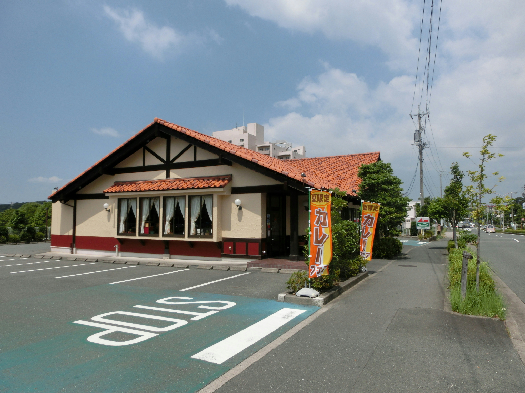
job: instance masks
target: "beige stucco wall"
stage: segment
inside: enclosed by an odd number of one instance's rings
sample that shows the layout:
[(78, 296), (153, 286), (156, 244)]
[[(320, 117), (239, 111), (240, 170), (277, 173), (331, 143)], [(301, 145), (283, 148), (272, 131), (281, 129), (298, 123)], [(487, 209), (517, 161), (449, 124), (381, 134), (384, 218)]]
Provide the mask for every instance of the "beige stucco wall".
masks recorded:
[[(263, 198), (261, 194), (240, 194), (238, 195), (227, 195), (219, 197), (221, 209), (220, 213), (222, 225), (222, 237), (227, 238), (261, 238), (264, 232), (263, 219), (265, 212), (263, 209)], [(242, 211), (238, 209), (234, 202), (237, 198), (241, 200)]]
[(211, 176), (225, 175), (232, 174), (232, 182), (230, 183), (232, 187), (240, 187), (264, 185), (280, 184), (279, 182), (261, 174), (237, 164), (234, 163), (230, 166), (225, 165), (199, 168), (188, 168), (175, 170), (171, 170), (171, 177), (176, 178)]
[[(114, 201), (104, 200), (77, 200), (77, 229), (76, 236), (83, 236), (114, 237), (116, 233), (115, 216), (115, 210), (116, 212)], [(106, 203), (110, 204), (109, 212), (106, 211), (103, 206)]]
[(52, 215), (51, 234), (56, 235), (72, 235), (73, 213), (73, 201), (69, 201), (68, 203), (70, 206), (65, 205), (59, 202), (52, 203)]
[(102, 175), (98, 178), (79, 191), (78, 190), (78, 194), (82, 194), (101, 193), (106, 189), (111, 186), (117, 181), (135, 181), (144, 180), (165, 179), (165, 171), (153, 171), (151, 172), (128, 173), (122, 174), (118, 174), (113, 176), (107, 175)]

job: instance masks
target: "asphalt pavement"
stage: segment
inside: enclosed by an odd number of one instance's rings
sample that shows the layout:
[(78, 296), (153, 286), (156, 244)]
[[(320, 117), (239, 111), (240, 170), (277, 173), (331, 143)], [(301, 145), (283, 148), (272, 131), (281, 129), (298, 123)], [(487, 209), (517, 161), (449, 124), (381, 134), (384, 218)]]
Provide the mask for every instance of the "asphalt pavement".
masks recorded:
[[(5, 289), (1, 302), (4, 312), (1, 346), (6, 391), (53, 391), (62, 385), (62, 391), (151, 391), (195, 391), (197, 386), (203, 392), (286, 392), (295, 391), (318, 392), (525, 392), (525, 367), (502, 320), (465, 316), (446, 311), (446, 239), (424, 244), (404, 244), (404, 254), (396, 260), (373, 260), (368, 264), (370, 276), (321, 309), (290, 307), (304, 313), (289, 328), (277, 330), (254, 346), (245, 356), (234, 356), (222, 365), (207, 361), (200, 355), (246, 328), (269, 316), (277, 315), (287, 305), (269, 300), (276, 297), (288, 275), (250, 272), (238, 277), (239, 272), (206, 270), (193, 268), (178, 272), (174, 269), (143, 265), (108, 271), (124, 265), (98, 263), (93, 265), (64, 260), (33, 268), (39, 260), (5, 260)], [(135, 308), (138, 301), (147, 311), (162, 297), (172, 296), (179, 291), (199, 302), (236, 303), (236, 307), (225, 309), (201, 321), (189, 321), (187, 326), (151, 338), (136, 346), (108, 347), (88, 343), (85, 338), (99, 331), (92, 326), (110, 311), (124, 315)], [(1, 246), (2, 253), (19, 253), (14, 246)], [(31, 245), (35, 253), (44, 251), (41, 245)], [(68, 276), (59, 279), (55, 271)], [(12, 272), (24, 269), (23, 275)]]
[(525, 392), (525, 367), (512, 344), (503, 321), (486, 318), (465, 316), (445, 311), (446, 239), (417, 247), (405, 247), (406, 254), (402, 258), (391, 261), (372, 261), (369, 267), (373, 274), (298, 326), (294, 334), (256, 361), (246, 360), (247, 368), (242, 364), (202, 392), (216, 391), (222, 393), (255, 391), (260, 392), (332, 392), (336, 391), (367, 392)]

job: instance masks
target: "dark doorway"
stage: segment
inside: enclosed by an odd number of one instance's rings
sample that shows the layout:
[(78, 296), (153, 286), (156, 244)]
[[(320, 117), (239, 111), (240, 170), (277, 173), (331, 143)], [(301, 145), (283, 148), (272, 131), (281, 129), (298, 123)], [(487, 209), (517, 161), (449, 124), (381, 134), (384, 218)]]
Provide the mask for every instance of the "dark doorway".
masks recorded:
[(279, 257), (284, 257), (288, 255), (286, 245), (286, 195), (268, 194), (267, 197), (266, 219), (267, 239), (267, 256), (272, 258)]

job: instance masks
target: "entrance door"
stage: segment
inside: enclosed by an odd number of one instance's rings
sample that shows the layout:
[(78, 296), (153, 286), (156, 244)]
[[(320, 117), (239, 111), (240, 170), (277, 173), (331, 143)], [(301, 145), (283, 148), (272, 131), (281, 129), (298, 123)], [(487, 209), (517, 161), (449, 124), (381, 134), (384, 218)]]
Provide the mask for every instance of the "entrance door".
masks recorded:
[(286, 196), (284, 195), (268, 194), (267, 199), (266, 230), (267, 228), (267, 253), (268, 257), (281, 257), (287, 255), (286, 250)]

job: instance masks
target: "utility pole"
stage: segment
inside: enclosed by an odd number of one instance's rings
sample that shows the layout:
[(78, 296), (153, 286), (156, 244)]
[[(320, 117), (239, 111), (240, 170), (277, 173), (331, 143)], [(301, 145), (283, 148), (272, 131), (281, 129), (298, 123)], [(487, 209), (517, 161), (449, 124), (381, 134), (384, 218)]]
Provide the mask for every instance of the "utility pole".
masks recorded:
[[(419, 155), (420, 179), (420, 200), (421, 198), (420, 206), (423, 207), (424, 203), (424, 191), (423, 170), (423, 151), (428, 145), (427, 143), (423, 142), (422, 137), (423, 132), (424, 134), (424, 128), (422, 124), (421, 120), (424, 116), (428, 115), (428, 112), (424, 113), (420, 113), (420, 107), (418, 104), (418, 115), (417, 113), (418, 121), (418, 128), (414, 134), (414, 143), (417, 147), (418, 145)], [(409, 116), (413, 119), (412, 115)]]

